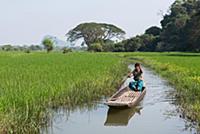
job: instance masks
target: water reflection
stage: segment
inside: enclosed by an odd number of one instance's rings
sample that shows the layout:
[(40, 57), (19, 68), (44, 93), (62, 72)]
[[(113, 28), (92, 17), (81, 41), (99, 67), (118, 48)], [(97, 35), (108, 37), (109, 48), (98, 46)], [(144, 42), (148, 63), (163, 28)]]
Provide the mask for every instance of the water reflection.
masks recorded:
[[(144, 76), (147, 88), (147, 93), (141, 104), (136, 108), (122, 109), (118, 109), (108, 108), (107, 106), (103, 105), (103, 101), (98, 102), (93, 105), (83, 105), (73, 108), (60, 108), (55, 111), (51, 119), (51, 123), (45, 128), (41, 129), (41, 134), (64, 134), (68, 133), (77, 134), (87, 133), (104, 134), (108, 134), (112, 133), (119, 134), (123, 133), (126, 134), (138, 133), (143, 134), (180, 134), (198, 134), (199, 132), (197, 129), (188, 124), (189, 122), (181, 116), (182, 111), (176, 111), (178, 108), (173, 94), (174, 88), (168, 85), (166, 81), (162, 79), (151, 71), (144, 67)], [(126, 86), (131, 79), (127, 79), (122, 86)], [(131, 68), (133, 66), (128, 66)]]
[(138, 107), (134, 108), (126, 108), (122, 109), (112, 108), (110, 107), (107, 112), (107, 116), (106, 120), (104, 124), (104, 126), (127, 126), (129, 122), (129, 121), (137, 112), (139, 115), (142, 113), (140, 112), (142, 108), (140, 107), (136, 108)]

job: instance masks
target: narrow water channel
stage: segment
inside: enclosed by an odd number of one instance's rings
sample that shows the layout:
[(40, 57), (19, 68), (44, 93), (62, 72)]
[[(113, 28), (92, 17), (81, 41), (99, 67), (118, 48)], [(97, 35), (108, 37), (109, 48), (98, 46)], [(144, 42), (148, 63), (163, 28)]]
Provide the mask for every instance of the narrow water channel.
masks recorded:
[[(140, 134), (195, 134), (196, 132), (195, 128), (188, 127), (188, 122), (180, 117), (180, 113), (177, 113), (177, 106), (173, 104), (174, 100), (169, 94), (175, 89), (168, 85), (167, 82), (148, 69), (144, 67), (144, 78), (146, 83), (147, 91), (146, 95), (144, 99), (136, 108), (124, 109), (112, 109), (104, 105), (103, 102), (96, 103), (94, 107), (89, 109), (87, 107), (79, 108), (75, 110), (71, 111), (66, 111), (61, 109), (56, 111), (54, 118), (52, 120), (51, 125), (47, 128), (42, 130), (42, 134), (84, 134), (82, 133), (91, 134), (131, 134), (135, 133)], [(126, 86), (131, 79), (127, 79), (123, 86)], [(133, 67), (132, 65), (128, 66), (132, 69)]]

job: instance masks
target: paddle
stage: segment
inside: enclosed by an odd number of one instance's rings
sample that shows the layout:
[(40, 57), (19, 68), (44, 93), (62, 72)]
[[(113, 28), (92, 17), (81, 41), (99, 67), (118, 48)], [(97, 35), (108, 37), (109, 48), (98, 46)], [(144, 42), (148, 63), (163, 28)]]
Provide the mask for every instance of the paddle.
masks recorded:
[[(116, 89), (121, 90), (122, 85), (124, 84), (128, 77), (129, 78), (130, 78), (134, 75), (130, 72), (127, 76), (125, 76), (121, 83), (118, 87), (118, 88)], [(126, 85), (126, 87), (127, 87), (127, 86)], [(124, 88), (125, 88), (125, 87), (124, 86)]]

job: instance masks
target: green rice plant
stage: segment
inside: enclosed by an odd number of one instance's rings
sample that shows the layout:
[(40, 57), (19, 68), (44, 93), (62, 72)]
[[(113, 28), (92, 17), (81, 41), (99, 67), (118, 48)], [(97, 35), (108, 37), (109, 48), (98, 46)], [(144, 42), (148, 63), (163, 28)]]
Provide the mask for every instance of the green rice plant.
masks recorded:
[(28, 54), (24, 53), (16, 52), (11, 53), (7, 52), (1, 52), (0, 55), (0, 127), (1, 133), (39, 133), (41, 126), (48, 124), (48, 120), (51, 116), (49, 109), (61, 106), (72, 107), (100, 99), (104, 96), (108, 95), (115, 90), (115, 88), (120, 82), (122, 77), (127, 70), (127, 67), (123, 60), (117, 57), (116, 55), (107, 53), (70, 53), (66, 55), (59, 53), (48, 53), (37, 52)]
[(138, 59), (148, 66), (155, 70), (158, 74), (166, 78), (169, 82), (170, 83), (175, 86), (176, 90), (176, 97), (179, 105), (181, 106), (186, 117), (194, 121), (200, 122), (200, 54), (198, 53), (186, 53), (172, 52), (168, 53), (164, 52), (166, 53), (124, 53), (125, 56), (131, 58), (129, 57), (134, 57)]

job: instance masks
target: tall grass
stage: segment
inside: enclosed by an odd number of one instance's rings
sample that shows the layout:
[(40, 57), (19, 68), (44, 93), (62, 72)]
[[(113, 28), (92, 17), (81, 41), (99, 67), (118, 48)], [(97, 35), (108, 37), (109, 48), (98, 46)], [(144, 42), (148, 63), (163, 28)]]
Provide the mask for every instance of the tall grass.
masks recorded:
[(146, 65), (147, 65), (153, 69), (159, 74), (166, 78), (170, 83), (176, 87), (176, 96), (178, 103), (181, 107), (185, 116), (193, 121), (195, 121), (200, 122), (200, 54), (196, 53), (181, 53), (175, 52), (173, 53), (128, 53), (123, 55), (126, 57), (134, 57), (140, 59)]
[(103, 96), (111, 93), (119, 83), (127, 68), (120, 58), (116, 57), (115, 55), (102, 53), (102, 54), (94, 53), (96, 54), (88, 53), (72, 53), (64, 55), (57, 53), (52, 53), (48, 54), (44, 53), (33, 53), (29, 54), (21, 53), (0, 53), (0, 127), (1, 133), (39, 133), (39, 130), (42, 125), (47, 124), (49, 116), (48, 110), (49, 108), (64, 105), (68, 107), (73, 107), (73, 106), (91, 102), (93, 100), (99, 99)]

